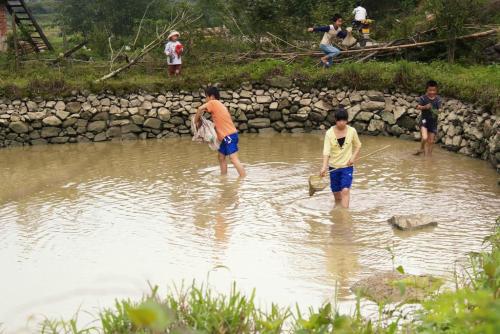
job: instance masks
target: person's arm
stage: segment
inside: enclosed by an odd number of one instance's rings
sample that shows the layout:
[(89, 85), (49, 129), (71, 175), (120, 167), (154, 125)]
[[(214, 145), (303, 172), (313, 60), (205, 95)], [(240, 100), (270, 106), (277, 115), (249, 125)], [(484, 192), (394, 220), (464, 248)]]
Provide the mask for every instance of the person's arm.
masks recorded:
[(431, 103), (425, 104), (423, 103), (425, 103), (420, 97), (418, 100), (418, 104), (416, 108), (418, 110), (428, 110), (432, 109), (432, 107)]
[(352, 166), (358, 159), (359, 154), (362, 146), (361, 142), (357, 133), (357, 131), (355, 131), (353, 137), (353, 145), (354, 149), (353, 154), (351, 158), (348, 163), (349, 166)]
[(314, 27), (308, 28), (308, 32), (329, 32), (331, 30), (331, 26), (316, 26), (318, 27)]
[(328, 171), (329, 163), (331, 148), (330, 138), (328, 134), (326, 134), (325, 137), (324, 141), (323, 156), (323, 160), (322, 167), (320, 172), (320, 176), (322, 177), (326, 176), (326, 175)]
[(208, 107), (207, 104), (209, 103), (206, 103), (199, 107), (195, 115), (194, 120), (194, 121), (199, 128), (201, 125), (201, 117), (202, 117), (204, 112), (207, 111)]

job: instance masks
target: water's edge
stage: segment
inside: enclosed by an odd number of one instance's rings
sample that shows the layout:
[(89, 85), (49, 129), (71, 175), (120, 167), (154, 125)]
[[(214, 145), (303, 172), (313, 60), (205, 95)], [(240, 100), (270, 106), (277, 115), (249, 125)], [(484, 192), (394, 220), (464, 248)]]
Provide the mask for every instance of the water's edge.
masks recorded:
[[(11, 100), (0, 97), (0, 147), (23, 146), (46, 144), (56, 144), (173, 137), (190, 134), (190, 117), (203, 102), (201, 90), (192, 92), (172, 92), (129, 94), (118, 96), (111, 94), (96, 95), (83, 92), (74, 92), (73, 96), (50, 100), (40, 98)], [(333, 112), (340, 104), (347, 108), (353, 126), (362, 134), (392, 136), (409, 140), (418, 140), (420, 136), (419, 130), (420, 112), (416, 110), (416, 94), (392, 93), (369, 91), (314, 89), (304, 91), (286, 82), (280, 87), (271, 87), (259, 84), (247, 84), (236, 90), (223, 90), (220, 97), (228, 107), (240, 132), (253, 133), (271, 131), (296, 133), (327, 129), (333, 123)], [(446, 149), (472, 157), (487, 160), (498, 170), (500, 161), (500, 131), (496, 115), (479, 107), (453, 99), (446, 99), (439, 117), (438, 143)]]

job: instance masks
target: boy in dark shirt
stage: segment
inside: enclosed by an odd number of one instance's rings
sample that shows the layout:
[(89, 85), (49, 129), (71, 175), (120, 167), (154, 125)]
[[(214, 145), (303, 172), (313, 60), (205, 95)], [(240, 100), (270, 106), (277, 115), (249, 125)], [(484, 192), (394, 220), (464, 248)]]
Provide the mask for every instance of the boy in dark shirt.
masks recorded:
[(418, 104), (417, 109), (421, 111), (421, 149), (414, 155), (419, 155), (423, 152), (425, 156), (431, 156), (438, 128), (438, 114), (442, 104), (441, 99), (438, 95), (438, 83), (432, 80), (427, 82), (426, 89), (426, 94), (422, 96), (418, 99)]

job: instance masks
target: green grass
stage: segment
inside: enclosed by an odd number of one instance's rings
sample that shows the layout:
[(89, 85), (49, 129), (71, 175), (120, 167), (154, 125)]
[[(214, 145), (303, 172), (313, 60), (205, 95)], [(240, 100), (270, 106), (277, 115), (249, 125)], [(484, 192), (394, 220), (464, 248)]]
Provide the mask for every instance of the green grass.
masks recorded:
[[(228, 295), (219, 294), (205, 287), (194, 284), (163, 297), (159, 295), (156, 287), (140, 301), (122, 300), (116, 302), (114, 307), (101, 311), (94, 321), (88, 326), (80, 327), (77, 315), (69, 321), (59, 320), (46, 320), (38, 330), (42, 333), (177, 333), (298, 333), (302, 334), (317, 333), (451, 333), (499, 333), (500, 326), (500, 219), (498, 219), (494, 234), (486, 240), (487, 244), (484, 252), (471, 255), (470, 263), (463, 277), (456, 279), (456, 289), (432, 296), (423, 303), (423, 308), (408, 319), (401, 316), (404, 312), (397, 306), (389, 310), (379, 304), (380, 318), (376, 322), (361, 317), (359, 297), (355, 313), (351, 315), (341, 315), (332, 303), (328, 303), (318, 308), (309, 308), (305, 312), (297, 306), (294, 311), (273, 304), (267, 309), (259, 308), (255, 301), (255, 292), (248, 296), (238, 291), (235, 284)], [(410, 286), (413, 282), (400, 282)]]
[(345, 63), (326, 70), (316, 67), (314, 60), (306, 60), (300, 63), (289, 64), (275, 60), (256, 61), (245, 64), (186, 64), (182, 77), (173, 79), (167, 76), (165, 65), (161, 60), (148, 59), (147, 63), (141, 64), (117, 77), (101, 84), (95, 84), (94, 80), (107, 73), (109, 69), (107, 63), (102, 61), (97, 63), (77, 63), (61, 65), (50, 65), (40, 62), (26, 63), (16, 72), (10, 59), (0, 60), (0, 89), (0, 95), (13, 96), (57, 96), (69, 94), (73, 90), (85, 89), (97, 92), (109, 89), (118, 93), (123, 92), (197, 89), (207, 84), (219, 83), (226, 87), (233, 88), (247, 81), (265, 83), (271, 76), (282, 75), (290, 77), (302, 88), (323, 87), (337, 88), (346, 87), (359, 89), (398, 90), (406, 92), (419, 93), (423, 91), (426, 81), (432, 78), (440, 83), (442, 95), (478, 103), (491, 108), (498, 108), (498, 98), (500, 91), (500, 66), (496, 65), (485, 66), (481, 65), (471, 66), (455, 65), (439, 62), (429, 64), (403, 61), (393, 62), (371, 62), (363, 64)]

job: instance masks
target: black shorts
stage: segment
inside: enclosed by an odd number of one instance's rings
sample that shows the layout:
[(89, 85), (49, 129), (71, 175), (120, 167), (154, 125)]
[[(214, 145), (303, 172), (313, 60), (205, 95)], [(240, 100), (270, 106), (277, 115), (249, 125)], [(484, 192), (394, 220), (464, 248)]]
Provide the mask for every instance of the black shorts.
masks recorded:
[(437, 120), (431, 117), (427, 118), (423, 118), (421, 122), (421, 127), (425, 127), (429, 133), (437, 134), (438, 131)]

